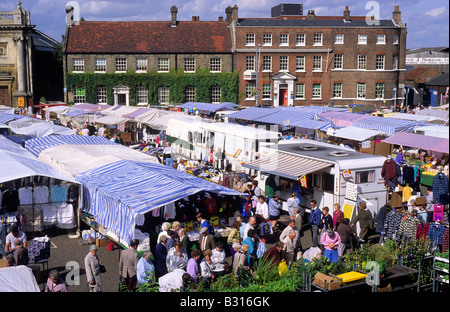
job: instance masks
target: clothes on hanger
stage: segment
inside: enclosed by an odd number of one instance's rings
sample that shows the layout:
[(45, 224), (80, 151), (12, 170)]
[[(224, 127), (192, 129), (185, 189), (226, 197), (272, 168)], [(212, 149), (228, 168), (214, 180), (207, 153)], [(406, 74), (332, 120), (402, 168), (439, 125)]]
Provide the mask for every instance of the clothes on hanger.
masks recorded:
[(442, 237), (442, 252), (446, 253), (449, 249), (449, 228), (447, 227), (445, 231), (443, 236)]
[(403, 197), (403, 201), (406, 201), (407, 202), (411, 196), (412, 192), (412, 188), (407, 185), (403, 188), (402, 193)]
[(387, 213), (384, 228), (385, 226), (386, 236), (388, 238), (395, 238), (395, 236), (399, 229), (401, 221), (402, 221), (402, 214), (398, 213), (395, 209), (393, 209)]
[(441, 204), (448, 204), (449, 186), (449, 181), (448, 177), (443, 174), (442, 171), (434, 176), (432, 185), (433, 191), (433, 199), (434, 203)]
[(66, 202), (67, 200), (67, 187), (64, 185), (52, 185), (50, 189), (51, 191), (51, 202), (57, 202), (55, 203)]
[(49, 189), (46, 185), (42, 185), (34, 188), (33, 196), (34, 204), (41, 204), (48, 203), (49, 201)]
[(411, 215), (409, 215), (403, 218), (401, 222), (399, 228), (399, 234), (407, 237), (415, 239), (416, 237), (417, 229), (420, 223), (419, 219), (418, 218)]
[(398, 180), (397, 182), (398, 175), (396, 166), (395, 161), (390, 158), (388, 158), (383, 164), (381, 174), (385, 181), (384, 186), (394, 187), (398, 185)]
[(442, 244), (443, 242), (442, 238), (444, 234), (447, 227), (443, 225), (438, 223), (433, 223), (435, 224), (430, 224), (430, 226), (427, 234), (430, 239), (430, 245), (432, 248)]
[(33, 203), (33, 198), (32, 194), (33, 192), (32, 187), (26, 186), (27, 187), (22, 187), (18, 189), (20, 205), (32, 205)]
[(20, 204), (19, 196), (19, 192), (18, 191), (11, 188), (5, 190), (2, 195), (2, 210), (6, 212), (13, 212), (17, 211)]

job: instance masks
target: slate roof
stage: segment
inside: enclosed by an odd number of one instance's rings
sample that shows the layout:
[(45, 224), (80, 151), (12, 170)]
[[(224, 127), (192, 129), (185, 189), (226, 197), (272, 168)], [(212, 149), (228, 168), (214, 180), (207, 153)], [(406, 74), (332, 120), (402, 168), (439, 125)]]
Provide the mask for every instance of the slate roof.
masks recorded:
[(172, 27), (170, 21), (139, 21), (125, 22), (81, 21), (79, 25), (72, 25), (68, 33), (66, 53), (143, 53), (232, 53), (230, 30), (225, 21), (178, 21), (176, 27)]
[(321, 18), (311, 19), (289, 19), (259, 18), (247, 18), (239, 19), (238, 26), (245, 27), (398, 27), (390, 20), (380, 20), (378, 25), (368, 26), (365, 19), (355, 18), (350, 21), (352, 22), (344, 22), (343, 18), (338, 18), (332, 17), (328, 18), (322, 17)]
[(426, 85), (433, 86), (439, 86), (448, 87), (449, 85), (449, 73), (442, 73), (432, 78), (425, 83)]

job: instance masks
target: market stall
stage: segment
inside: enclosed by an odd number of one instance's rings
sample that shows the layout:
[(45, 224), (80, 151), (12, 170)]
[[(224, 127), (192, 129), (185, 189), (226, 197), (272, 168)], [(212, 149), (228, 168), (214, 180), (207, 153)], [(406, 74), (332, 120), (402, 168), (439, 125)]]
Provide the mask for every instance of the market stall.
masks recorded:
[(426, 123), (414, 121), (407, 120), (403, 120), (391, 118), (370, 116), (370, 117), (361, 120), (353, 121), (352, 124), (353, 127), (378, 130), (388, 135), (394, 134), (398, 132), (411, 132), (417, 127), (421, 126), (426, 125)]
[(80, 191), (80, 184), (72, 178), (58, 172), (48, 165), (43, 163), (19, 145), (0, 135), (0, 173), (0, 182), (1, 234), (6, 236), (11, 225), (16, 225), (25, 232), (32, 233), (53, 226), (65, 229), (73, 229), (77, 226), (76, 212)]
[(97, 223), (108, 229), (109, 236), (122, 243), (128, 244), (134, 236), (136, 226), (143, 225), (146, 219), (145, 215), (150, 212), (159, 213), (159, 209), (187, 196), (202, 192), (210, 192), (225, 195), (240, 195), (242, 194), (218, 185), (162, 165), (123, 160), (102, 167), (90, 170), (76, 176), (76, 180), (83, 184), (84, 192), (84, 204), (83, 211), (92, 215)]

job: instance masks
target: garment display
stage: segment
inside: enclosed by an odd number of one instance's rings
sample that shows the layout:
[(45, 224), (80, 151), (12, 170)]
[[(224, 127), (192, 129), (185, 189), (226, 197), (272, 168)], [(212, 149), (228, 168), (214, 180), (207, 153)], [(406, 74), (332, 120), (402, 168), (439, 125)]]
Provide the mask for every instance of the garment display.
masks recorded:
[(442, 173), (439, 173), (434, 176), (433, 181), (432, 187), (433, 189), (433, 199), (434, 203), (439, 204), (448, 204), (449, 188), (449, 178)]
[(408, 201), (411, 196), (412, 192), (412, 188), (407, 185), (407, 186), (404, 187), (402, 192), (403, 196), (403, 201)]
[(391, 210), (386, 216), (385, 225), (386, 233), (386, 237), (389, 238), (394, 238), (398, 231), (402, 220), (402, 214), (399, 213), (395, 210)]
[(437, 224), (431, 224), (427, 234), (430, 239), (431, 247), (437, 247), (438, 245), (442, 245), (443, 241), (442, 239), (446, 229), (448, 229), (449, 228), (444, 225), (440, 224), (435, 223)]
[(430, 226), (429, 223), (423, 222), (419, 224), (416, 230), (416, 239), (422, 239), (422, 238), (427, 236), (428, 232)]
[(384, 178), (385, 182), (385, 186), (393, 187), (397, 186), (398, 182), (397, 180), (398, 176), (396, 165), (395, 161), (390, 158), (388, 158), (384, 163), (382, 167), (381, 176)]
[(444, 253), (448, 251), (449, 247), (449, 228), (447, 227), (445, 231), (443, 236), (442, 237), (442, 252)]
[(18, 207), (20, 203), (18, 191), (13, 189), (8, 189), (3, 192), (2, 197), (2, 210), (6, 212), (14, 212), (18, 210)]
[(401, 221), (399, 229), (399, 234), (407, 237), (415, 239), (418, 226), (419, 226), (420, 222), (418, 218), (410, 215), (408, 216), (407, 216)]
[(51, 202), (55, 202), (57, 203), (62, 202), (66, 202), (67, 200), (67, 187), (63, 185), (52, 185), (51, 188)]
[(49, 201), (49, 188), (46, 186), (38, 186), (34, 188), (33, 197), (34, 203), (37, 204), (41, 204), (48, 203)]
[(19, 197), (20, 205), (32, 205), (33, 203), (33, 197), (32, 193), (33, 193), (32, 187), (21, 187), (23, 188), (19, 188), (18, 193), (19, 193)]

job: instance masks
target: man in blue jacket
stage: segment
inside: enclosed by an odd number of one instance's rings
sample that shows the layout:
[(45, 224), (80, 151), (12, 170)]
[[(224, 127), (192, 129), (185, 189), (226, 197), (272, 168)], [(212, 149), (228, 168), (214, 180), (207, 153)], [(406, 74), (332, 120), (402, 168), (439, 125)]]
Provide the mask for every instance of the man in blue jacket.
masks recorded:
[(272, 198), (269, 199), (268, 207), (269, 213), (269, 218), (272, 222), (272, 228), (274, 228), (280, 216), (281, 205), (281, 201), (279, 199), (277, 194), (274, 194)]
[(321, 220), (321, 212), (319, 208), (318, 209), (316, 200), (312, 199), (311, 202), (311, 208), (309, 222), (310, 220), (312, 236), (313, 247), (317, 247), (318, 245), (319, 232), (319, 228)]

